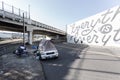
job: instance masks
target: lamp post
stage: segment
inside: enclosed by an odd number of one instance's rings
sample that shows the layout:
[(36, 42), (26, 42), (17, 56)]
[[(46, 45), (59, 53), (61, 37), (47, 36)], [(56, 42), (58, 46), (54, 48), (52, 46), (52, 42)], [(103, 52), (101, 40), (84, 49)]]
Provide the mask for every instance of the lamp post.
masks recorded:
[(28, 10), (29, 14), (28, 12), (29, 16), (29, 20), (30, 18), (30, 5), (28, 5)]
[(67, 34), (67, 23), (66, 25), (66, 36)]

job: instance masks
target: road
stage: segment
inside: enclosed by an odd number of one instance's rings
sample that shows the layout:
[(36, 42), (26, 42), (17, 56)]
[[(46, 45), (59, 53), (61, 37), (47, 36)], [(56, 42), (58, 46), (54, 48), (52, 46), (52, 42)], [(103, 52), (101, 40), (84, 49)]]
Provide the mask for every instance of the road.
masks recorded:
[(46, 80), (120, 80), (120, 58), (118, 57), (112, 52), (107, 48), (93, 46), (81, 45), (63, 44), (57, 44), (56, 46), (60, 55), (58, 59), (54, 59), (46, 60), (42, 61), (42, 63), (46, 77)]
[[(42, 69), (42, 67), (40, 61), (35, 59), (33, 52), (36, 49), (31, 49), (33, 48), (29, 45), (26, 45), (27, 49), (29, 55), (24, 55), (20, 57), (19, 57), (14, 54), (13, 53), (14, 50), (19, 47), (19, 45), (23, 44), (18, 42), (19, 41), (14, 42), (10, 41), (7, 41), (7, 42), (0, 44), (0, 80), (45, 80), (44, 75)], [(37, 42), (32, 43), (35, 44), (37, 44)]]

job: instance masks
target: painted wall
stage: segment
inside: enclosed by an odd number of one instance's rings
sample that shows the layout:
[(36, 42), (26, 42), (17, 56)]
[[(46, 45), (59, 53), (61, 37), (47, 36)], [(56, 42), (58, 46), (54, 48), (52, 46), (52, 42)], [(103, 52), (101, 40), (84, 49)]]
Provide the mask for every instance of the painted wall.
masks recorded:
[(119, 46), (120, 48), (120, 6), (115, 6), (117, 7), (112, 8), (100, 13), (95, 15), (82, 20), (76, 22), (69, 25), (67, 25), (67, 40), (69, 43), (73, 43), (80, 44), (82, 40), (83, 42), (83, 43), (91, 45), (109, 46)]

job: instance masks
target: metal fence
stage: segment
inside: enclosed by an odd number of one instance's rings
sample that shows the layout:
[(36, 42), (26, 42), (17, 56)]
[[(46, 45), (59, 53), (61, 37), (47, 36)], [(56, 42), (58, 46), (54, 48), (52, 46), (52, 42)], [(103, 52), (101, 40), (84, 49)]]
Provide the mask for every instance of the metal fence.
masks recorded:
[(0, 1), (0, 9), (4, 11), (6, 11), (19, 16), (22, 17), (23, 17), (23, 13), (24, 13), (25, 17), (24, 15), (25, 18), (29, 18), (27, 17), (29, 16), (27, 11), (22, 10), (19, 8), (17, 8), (13, 6)]

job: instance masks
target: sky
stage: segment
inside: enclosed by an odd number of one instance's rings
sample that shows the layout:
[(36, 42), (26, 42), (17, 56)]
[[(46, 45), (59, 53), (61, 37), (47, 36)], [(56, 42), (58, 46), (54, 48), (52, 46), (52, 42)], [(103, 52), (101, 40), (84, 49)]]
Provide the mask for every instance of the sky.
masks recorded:
[(113, 7), (119, 5), (120, 5), (120, 0), (0, 0), (0, 1), (4, 1), (4, 3), (8, 3), (7, 4), (15, 6), (17, 8), (19, 8), (26, 11), (29, 11), (29, 4), (30, 6), (30, 18), (34, 20), (38, 21), (51, 26), (61, 29), (65, 31), (66, 29), (66, 25), (70, 24), (77, 21), (88, 17), (96, 14)]

